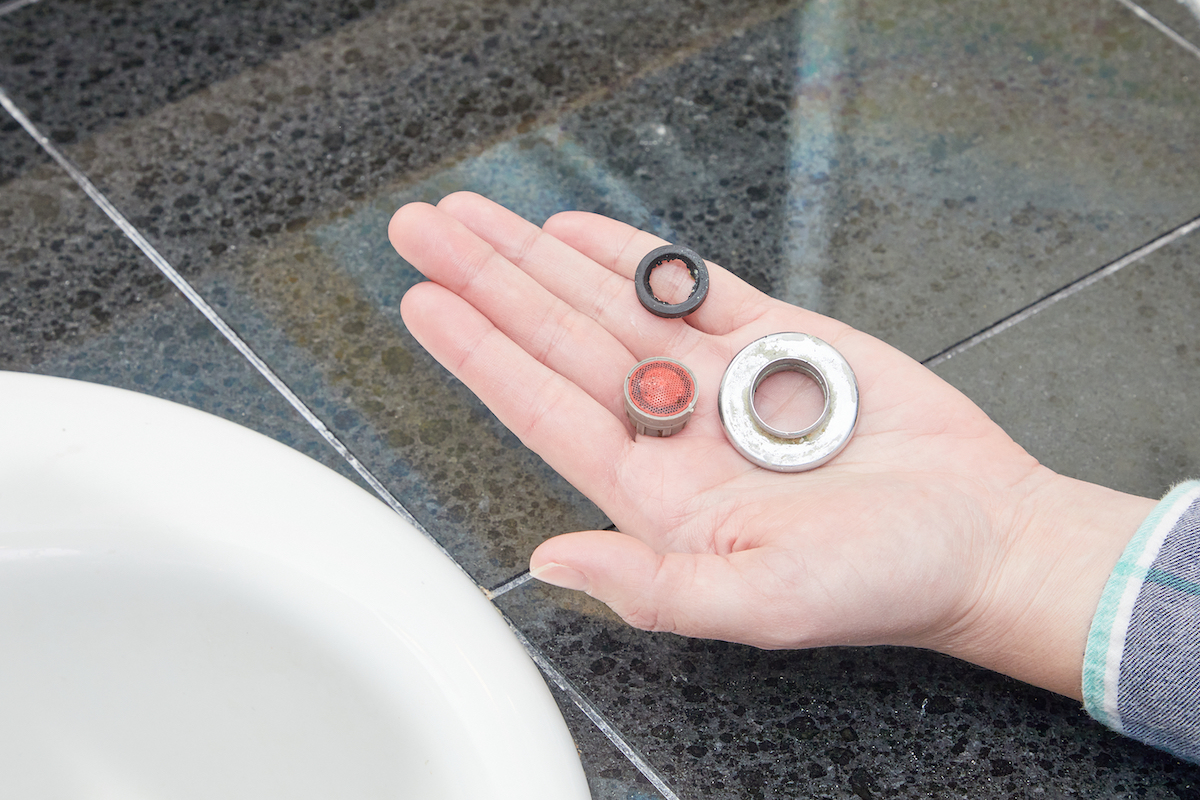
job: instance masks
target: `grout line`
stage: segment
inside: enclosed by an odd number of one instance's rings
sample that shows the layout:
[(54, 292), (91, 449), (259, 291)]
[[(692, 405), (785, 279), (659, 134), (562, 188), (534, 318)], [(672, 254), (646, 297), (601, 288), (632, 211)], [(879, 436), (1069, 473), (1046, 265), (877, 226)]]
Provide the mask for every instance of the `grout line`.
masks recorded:
[(411, 514), (344, 444), (229, 325), (216, 311), (99, 190), (28, 118), (13, 102), (4, 90), (0, 87), (0, 104), (69, 175), (76, 183), (175, 286), (321, 436), (344, 459), (390, 508), (432, 542), (466, 574), (465, 569)]
[(0, 17), (4, 16), (19, 10), (25, 7), (39, 2), (39, 0), (9, 0), (9, 2), (0, 4)]
[(1200, 216), (1136, 249), (1118, 259), (1087, 274), (1054, 292), (1000, 320), (987, 328), (920, 362), (927, 367), (933, 368), (977, 345), (1024, 321), (1054, 304), (1069, 297), (1199, 228)]
[(660, 793), (665, 800), (681, 800), (670, 787), (643, 755), (636, 750), (604, 715), (573, 685), (565, 675), (554, 666), (547, 656), (528, 639), (504, 613), (500, 612), (514, 634), (546, 677), (571, 698), (575, 704), (606, 737), (639, 771)]
[[(484, 592), (489, 599), (494, 599), (529, 582), (534, 577), (527, 569), (518, 575), (502, 583), (491, 589), (485, 589)], [(611, 523), (603, 530), (616, 531), (617, 529), (615, 523)]]
[(489, 600), (493, 600), (526, 583), (533, 579), (532, 575), (527, 569), (526, 571), (490, 590), (484, 590), (484, 594)]
[(1131, 0), (1116, 0), (1140, 18), (1166, 35), (1176, 43), (1194, 55), (1200, 58), (1200, 47), (1193, 43)]
[[(588, 698), (582, 694), (537, 646), (533, 643), (497, 605), (498, 610), (514, 635), (546, 678), (566, 694), (589, 720), (660, 793), (665, 800), (681, 800), (642, 754), (635, 749), (632, 745)], [(492, 600), (532, 580), (532, 574), (528, 571), (485, 593)]]

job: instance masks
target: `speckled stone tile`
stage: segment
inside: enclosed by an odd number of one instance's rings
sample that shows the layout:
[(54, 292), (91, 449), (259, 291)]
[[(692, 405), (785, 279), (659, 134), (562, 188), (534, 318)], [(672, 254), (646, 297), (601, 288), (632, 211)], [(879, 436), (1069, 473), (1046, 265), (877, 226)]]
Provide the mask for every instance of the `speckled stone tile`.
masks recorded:
[(0, 369), (39, 373), (119, 387), (188, 405), (241, 424), (289, 445), (364, 486), (346, 463), (201, 315), (196, 311), (57, 166), (43, 162), (0, 188)]
[(937, 372), (973, 399), (1033, 455), (1057, 472), (1144, 496), (1159, 497), (1175, 482), (1200, 475), (1200, 437), (1195, 424), (1195, 399), (1200, 393), (1200, 239), (1195, 232), (939, 366)]
[(19, 124), (6, 113), (0, 112), (0, 164), (0, 185), (16, 177), (20, 172), (37, 164), (42, 152), (37, 144), (20, 128)]
[(836, 648), (807, 651), (762, 651), (742, 646), (634, 631), (588, 598), (532, 583), (500, 597), (500, 605), (627, 736), (682, 798), (969, 798), (973, 800), (1068, 797), (1190, 799), (1200, 788), (1200, 769), (1119, 737), (1096, 724), (1073, 702), (933, 653), (893, 648)]
[[(58, 1), (42, 0), (0, 18), (0, 83), (57, 144), (69, 145), (119, 122), (136, 119), (319, 38), (376, 11), (398, 5), (398, 0), (245, 3), (234, 0), (190, 0), (186, 2), (115, 2), (111, 0)], [(10, 151), (0, 151), (0, 176), (20, 170)]]
[[(673, 3), (519, 1), (501, 4), (431, 0), (247, 4), (229, 0), (127, 2), (44, 0), (0, 19), (0, 35), (6, 57), (0, 60), (0, 83), (60, 145), (76, 144), (97, 133), (153, 116), (155, 111), (209, 91), (196, 130), (165, 143), (178, 147), (200, 138), (219, 137), (218, 146), (255, 145), (278, 130), (279, 164), (311, 161), (314, 139), (337, 156), (329, 166), (340, 166), (330, 196), (358, 181), (357, 190), (460, 151), (575, 98), (618, 81), (682, 49), (694, 48), (731, 26), (777, 12), (784, 2), (701, 3), (686, 8)], [(247, 97), (246, 81), (229, 81), (258, 74)], [(356, 149), (359, 157), (348, 167), (345, 156)]]

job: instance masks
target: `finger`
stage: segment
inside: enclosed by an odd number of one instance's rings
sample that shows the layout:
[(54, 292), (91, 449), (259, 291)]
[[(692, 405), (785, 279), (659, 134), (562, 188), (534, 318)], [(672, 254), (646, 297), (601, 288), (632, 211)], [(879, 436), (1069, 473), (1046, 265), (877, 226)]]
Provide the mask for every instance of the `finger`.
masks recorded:
[[(645, 254), (667, 242), (656, 236), (621, 222), (597, 214), (570, 211), (557, 214), (545, 222), (544, 230), (575, 250), (622, 277), (632, 280), (638, 265)], [(770, 298), (724, 268), (706, 261), (709, 273), (710, 285), (708, 298), (697, 310), (684, 319), (690, 325), (709, 334), (724, 335), (738, 329), (762, 315), (770, 305)]]
[(444, 197), (437, 207), (455, 218), (556, 297), (600, 324), (640, 360), (655, 355), (684, 355), (697, 347), (702, 338), (695, 329), (677, 320), (664, 319), (649, 313), (638, 301), (631, 277), (614, 273), (506, 208), (476, 194), (461, 192)]
[(603, 508), (612, 508), (615, 498), (617, 469), (632, 442), (622, 421), (571, 381), (533, 358), (462, 298), (436, 283), (428, 282), (412, 287), (401, 301), (401, 312), (406, 325), (420, 344), (482, 400), (511, 431), (573, 485)]
[[(487, 317), (497, 328), (535, 358), (574, 383), (615, 414), (623, 414), (619, 386), (624, 376), (638, 359), (594, 321), (552, 295), (455, 218), (427, 204), (409, 204), (397, 211), (389, 225), (389, 236), (397, 251), (429, 278), (456, 293)], [(532, 238), (541, 234), (539, 230), (513, 215), (514, 237)]]
[(739, 551), (726, 556), (712, 553), (658, 553), (637, 538), (613, 531), (587, 531), (556, 536), (542, 543), (531, 556), (530, 570), (533, 577), (553, 585), (583, 591), (609, 606), (628, 623), (641, 629), (670, 632), (686, 636), (740, 642), (766, 648), (792, 647), (801, 642), (819, 641), (809, 621), (769, 596), (768, 591), (780, 579), (756, 567), (760, 551)]

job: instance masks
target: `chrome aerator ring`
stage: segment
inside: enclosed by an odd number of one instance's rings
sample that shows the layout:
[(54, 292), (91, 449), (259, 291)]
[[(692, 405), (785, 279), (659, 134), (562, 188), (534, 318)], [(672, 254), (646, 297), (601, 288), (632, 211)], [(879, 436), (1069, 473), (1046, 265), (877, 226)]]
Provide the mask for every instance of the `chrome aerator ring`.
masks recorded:
[[(837, 455), (849, 441), (856, 427), (858, 415), (858, 389), (855, 376), (849, 364), (835, 348), (822, 340), (804, 333), (789, 332), (772, 334), (752, 342), (737, 354), (726, 369), (718, 394), (718, 408), (723, 428), (732, 445), (747, 459), (759, 466), (779, 472), (799, 472), (819, 467)], [(825, 399), (823, 410), (816, 422), (803, 429), (791, 431), (779, 430), (763, 421), (755, 406), (755, 395), (762, 382), (771, 375), (788, 369), (811, 376), (821, 388)]]

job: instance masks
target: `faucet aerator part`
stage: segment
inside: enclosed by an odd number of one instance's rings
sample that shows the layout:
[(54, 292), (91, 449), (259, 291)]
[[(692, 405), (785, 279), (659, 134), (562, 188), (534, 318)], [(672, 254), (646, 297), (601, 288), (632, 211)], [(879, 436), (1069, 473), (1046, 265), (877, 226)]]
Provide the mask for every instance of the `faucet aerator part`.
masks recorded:
[[(772, 334), (751, 343), (736, 355), (727, 368), (720, 385), (718, 407), (721, 423), (730, 442), (742, 455), (756, 465), (778, 472), (797, 472), (816, 468), (836, 456), (850, 440), (857, 424), (859, 400), (856, 378), (849, 364), (833, 346), (808, 334), (790, 332)], [(802, 430), (784, 431), (770, 426), (761, 418), (755, 405), (755, 394), (762, 381), (774, 373), (787, 370), (797, 371), (811, 376), (822, 389), (825, 401), (822, 413), (816, 422)]]
[(696, 381), (692, 372), (682, 363), (666, 357), (656, 357), (640, 361), (628, 374), (624, 383), (624, 398), (627, 415), (639, 434), (663, 437), (676, 433), (684, 427), (695, 409), (697, 400)]

